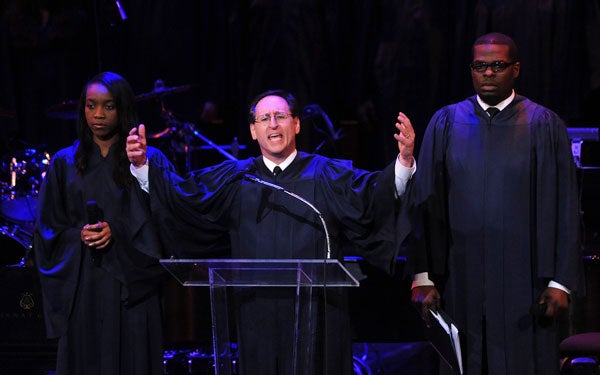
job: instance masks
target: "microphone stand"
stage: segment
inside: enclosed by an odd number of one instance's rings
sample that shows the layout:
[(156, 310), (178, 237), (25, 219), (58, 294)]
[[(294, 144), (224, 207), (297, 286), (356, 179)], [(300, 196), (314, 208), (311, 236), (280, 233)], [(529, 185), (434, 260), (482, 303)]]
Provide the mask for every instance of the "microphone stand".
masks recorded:
[(327, 293), (326, 280), (327, 260), (332, 258), (331, 257), (330, 236), (324, 219), (322, 213), (312, 204), (301, 196), (287, 190), (281, 186), (261, 179), (250, 174), (244, 174), (242, 178), (249, 181), (254, 182), (285, 193), (309, 206), (318, 216), (322, 224), (325, 233), (326, 243), (326, 256), (323, 260), (323, 295), (324, 311), (323, 309), (324, 317), (324, 356), (323, 361), (324, 373), (327, 373), (327, 330)]
[(312, 209), (318, 216), (320, 220), (325, 233), (326, 245), (326, 259), (331, 259), (331, 251), (330, 238), (328, 230), (325, 221), (321, 212), (312, 204), (304, 198), (294, 193), (287, 190), (281, 186), (276, 184), (265, 181), (255, 176), (249, 174), (245, 174), (242, 179), (244, 179), (267, 186), (275, 190), (281, 191), (304, 203)]
[(210, 146), (226, 157), (231, 160), (239, 160), (235, 156), (226, 151), (220, 146), (216, 144), (208, 138), (203, 135), (197, 130), (195, 129), (195, 125), (192, 123), (184, 123), (184, 131), (189, 132), (195, 136), (202, 140)]

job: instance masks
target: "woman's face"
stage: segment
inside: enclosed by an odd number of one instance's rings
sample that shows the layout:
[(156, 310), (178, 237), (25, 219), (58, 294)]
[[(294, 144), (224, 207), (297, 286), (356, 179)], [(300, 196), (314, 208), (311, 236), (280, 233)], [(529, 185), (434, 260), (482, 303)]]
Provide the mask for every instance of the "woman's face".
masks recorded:
[(85, 111), (85, 115), (88, 126), (92, 133), (94, 140), (103, 141), (111, 140), (117, 134), (118, 122), (118, 113), (115, 101), (112, 95), (106, 87), (98, 83), (93, 83), (88, 88), (86, 92)]

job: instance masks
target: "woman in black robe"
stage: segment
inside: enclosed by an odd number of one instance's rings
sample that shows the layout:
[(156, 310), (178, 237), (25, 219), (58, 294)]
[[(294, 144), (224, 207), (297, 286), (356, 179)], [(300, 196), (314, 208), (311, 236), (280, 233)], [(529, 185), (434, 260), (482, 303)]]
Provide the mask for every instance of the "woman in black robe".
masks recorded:
[[(161, 249), (148, 215), (147, 199), (129, 173), (129, 164), (125, 151), (125, 142), (129, 128), (137, 124), (133, 91), (125, 79), (115, 73), (105, 72), (94, 77), (85, 85), (79, 101), (78, 140), (72, 145), (56, 153), (40, 190), (36, 228), (34, 238), (34, 252), (40, 275), (47, 332), (48, 338), (58, 338), (57, 375), (77, 374), (96, 375), (115, 374), (132, 375), (162, 374), (162, 332), (161, 303), (157, 287), (165, 275), (157, 260), (161, 255)], [(93, 200), (96, 204), (95, 213), (92, 205), (85, 205)]]

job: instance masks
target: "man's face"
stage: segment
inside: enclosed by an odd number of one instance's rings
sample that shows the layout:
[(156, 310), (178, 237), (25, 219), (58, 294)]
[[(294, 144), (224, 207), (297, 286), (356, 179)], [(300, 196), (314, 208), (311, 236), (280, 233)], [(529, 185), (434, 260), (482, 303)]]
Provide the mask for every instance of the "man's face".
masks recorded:
[(260, 147), (262, 156), (278, 164), (287, 158), (296, 148), (296, 136), (300, 130), (300, 122), (299, 118), (292, 117), (286, 100), (278, 96), (267, 96), (259, 101), (255, 108), (255, 122), (250, 124), (250, 130), (253, 139), (257, 141)]
[[(514, 80), (518, 77), (520, 68), (520, 63), (516, 62), (502, 70), (495, 72), (492, 66), (487, 66), (484, 71), (479, 72), (472, 68), (471, 71), (473, 85), (476, 92), (484, 102), (490, 105), (494, 105), (507, 98), (511, 95), (514, 85)], [(475, 45), (474, 49), (473, 64), (500, 62), (509, 63), (513, 62), (509, 56), (509, 49), (508, 45), (494, 44)]]

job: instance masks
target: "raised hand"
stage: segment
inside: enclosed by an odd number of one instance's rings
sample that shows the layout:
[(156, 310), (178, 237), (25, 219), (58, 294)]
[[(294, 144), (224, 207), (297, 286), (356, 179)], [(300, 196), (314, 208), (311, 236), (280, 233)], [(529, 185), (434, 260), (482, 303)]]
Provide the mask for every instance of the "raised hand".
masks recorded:
[(399, 132), (400, 133), (393, 134), (398, 143), (399, 153), (399, 160), (401, 164), (408, 168), (412, 167), (414, 160), (413, 154), (415, 142), (415, 133), (410, 120), (403, 112), (399, 112), (397, 119), (397, 123), (395, 125)]
[(137, 168), (141, 167), (146, 163), (147, 157), (146, 152), (147, 148), (147, 144), (145, 126), (141, 123), (138, 128), (135, 127), (131, 129), (127, 138), (126, 146), (126, 150), (128, 158), (133, 165)]

